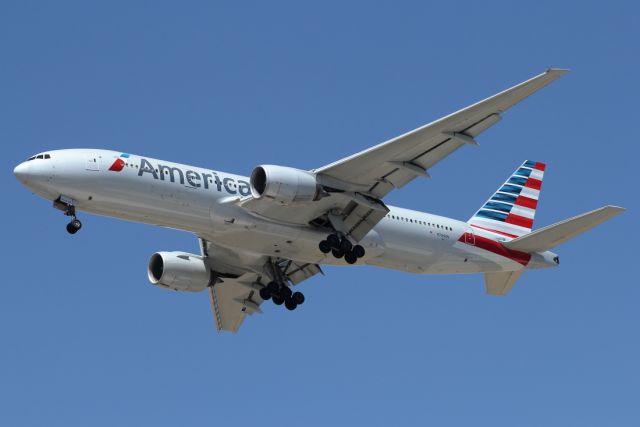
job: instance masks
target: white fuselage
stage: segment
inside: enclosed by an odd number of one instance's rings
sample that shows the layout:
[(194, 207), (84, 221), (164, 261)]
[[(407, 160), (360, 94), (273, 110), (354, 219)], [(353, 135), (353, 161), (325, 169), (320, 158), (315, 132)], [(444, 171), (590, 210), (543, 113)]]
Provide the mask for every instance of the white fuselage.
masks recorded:
[[(120, 152), (89, 149), (47, 151), (50, 158), (29, 160), (16, 167), (16, 176), (35, 193), (51, 201), (63, 196), (72, 200), (77, 210), (188, 231), (226, 248), (256, 256), (273, 256), (320, 264), (346, 265), (345, 261), (322, 253), (318, 248), (318, 242), (326, 237), (326, 231), (306, 224), (282, 224), (245, 211), (236, 202), (251, 195), (247, 177), (133, 155), (122, 156)], [(360, 243), (366, 250), (366, 255), (358, 263), (418, 273), (437, 274), (506, 271), (554, 266), (553, 253), (521, 254), (506, 250), (500, 242), (509, 239), (471, 226), (465, 222), (421, 212), (389, 206), (390, 211)]]

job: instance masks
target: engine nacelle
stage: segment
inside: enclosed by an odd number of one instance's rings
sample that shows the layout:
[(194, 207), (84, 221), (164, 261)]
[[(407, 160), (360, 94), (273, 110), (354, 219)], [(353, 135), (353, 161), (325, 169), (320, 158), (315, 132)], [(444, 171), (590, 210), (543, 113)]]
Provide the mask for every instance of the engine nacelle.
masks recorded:
[(148, 266), (148, 276), (151, 283), (180, 291), (198, 292), (203, 290), (208, 286), (210, 279), (210, 272), (204, 261), (200, 256), (188, 253), (180, 252), (157, 252), (151, 256)]
[(314, 174), (310, 172), (293, 168), (273, 165), (260, 165), (253, 170), (250, 179), (250, 186), (253, 197), (257, 199), (264, 197), (272, 199), (281, 204), (286, 205), (301, 202), (307, 202), (317, 200), (320, 198), (321, 191)]

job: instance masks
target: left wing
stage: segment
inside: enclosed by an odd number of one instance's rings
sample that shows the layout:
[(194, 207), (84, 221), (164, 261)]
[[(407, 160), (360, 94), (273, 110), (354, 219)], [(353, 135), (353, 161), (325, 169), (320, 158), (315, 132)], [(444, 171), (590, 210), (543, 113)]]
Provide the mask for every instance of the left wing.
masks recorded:
[(320, 272), (319, 266), (312, 264), (283, 259), (271, 259), (267, 257), (256, 257), (248, 260), (245, 255), (227, 248), (223, 248), (201, 238), (200, 242), (202, 255), (213, 272), (212, 285), (208, 287), (212, 310), (217, 331), (223, 331), (237, 332), (247, 315), (262, 314), (260, 307), (263, 301), (258, 291), (277, 275), (294, 286)]
[(272, 203), (268, 200), (248, 198), (238, 202), (240, 206), (253, 213), (282, 222), (304, 224), (316, 221), (330, 211), (340, 213), (328, 218), (334, 228), (359, 241), (388, 213), (388, 209), (382, 201), (383, 197), (395, 188), (400, 188), (419, 176), (429, 177), (429, 169), (462, 146), (476, 143), (474, 138), (499, 121), (503, 112), (565, 74), (568, 70), (550, 69), (543, 73), (484, 100), (388, 141), (312, 171), (316, 174), (318, 181), (330, 196), (307, 204), (283, 206)]

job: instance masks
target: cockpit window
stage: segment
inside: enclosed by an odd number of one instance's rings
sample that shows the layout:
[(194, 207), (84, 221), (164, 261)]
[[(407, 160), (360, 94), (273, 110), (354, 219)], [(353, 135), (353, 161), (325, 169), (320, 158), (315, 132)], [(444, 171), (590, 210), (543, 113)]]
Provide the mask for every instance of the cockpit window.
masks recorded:
[(41, 154), (39, 155), (33, 156), (27, 159), (27, 161), (30, 161), (36, 159), (49, 159), (51, 158), (50, 154)]

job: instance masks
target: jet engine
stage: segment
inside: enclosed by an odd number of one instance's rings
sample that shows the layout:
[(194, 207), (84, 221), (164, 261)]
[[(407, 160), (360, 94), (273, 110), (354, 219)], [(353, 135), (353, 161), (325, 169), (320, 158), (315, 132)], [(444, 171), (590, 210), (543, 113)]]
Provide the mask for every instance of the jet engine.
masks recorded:
[(288, 167), (269, 165), (260, 165), (255, 168), (252, 173), (250, 179), (250, 184), (251, 192), (254, 198), (259, 199), (263, 197), (272, 199), (280, 204), (285, 205), (303, 202), (318, 200), (321, 194), (321, 190), (313, 173), (306, 171)]
[(182, 252), (157, 252), (151, 256), (148, 266), (148, 278), (152, 284), (162, 286), (179, 291), (200, 292), (208, 286), (210, 279), (210, 274), (209, 270), (201, 256)]

